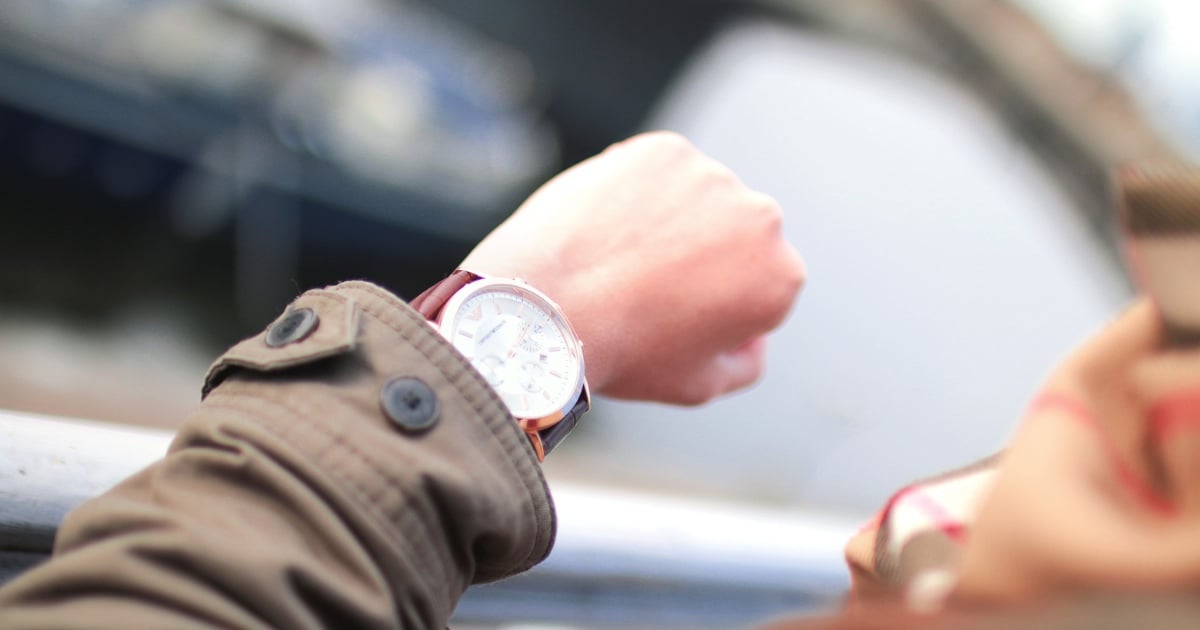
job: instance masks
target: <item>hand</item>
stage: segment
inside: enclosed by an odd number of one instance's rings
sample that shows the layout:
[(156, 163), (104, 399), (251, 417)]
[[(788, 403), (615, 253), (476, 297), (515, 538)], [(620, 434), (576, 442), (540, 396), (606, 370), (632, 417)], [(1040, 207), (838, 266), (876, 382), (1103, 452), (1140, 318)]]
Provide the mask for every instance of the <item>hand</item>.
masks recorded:
[(523, 278), (558, 302), (583, 341), (588, 380), (594, 392), (614, 397), (697, 405), (758, 380), (765, 364), (765, 334), (784, 320), (806, 277), (802, 260), (781, 234), (782, 211), (772, 198), (747, 188), (727, 168), (708, 158), (677, 134), (658, 132), (633, 137), (562, 173), (543, 186), (469, 254), (461, 267), (485, 275)]
[(1155, 306), (1143, 299), (1070, 357), (1049, 378), (1043, 394), (1023, 422), (1001, 464), (995, 482), (966, 540), (956, 594), (959, 598), (1009, 601), (1038, 598), (1073, 591), (1104, 589), (1180, 589), (1195, 593), (1200, 577), (1200, 350), (1160, 351), (1161, 327)]

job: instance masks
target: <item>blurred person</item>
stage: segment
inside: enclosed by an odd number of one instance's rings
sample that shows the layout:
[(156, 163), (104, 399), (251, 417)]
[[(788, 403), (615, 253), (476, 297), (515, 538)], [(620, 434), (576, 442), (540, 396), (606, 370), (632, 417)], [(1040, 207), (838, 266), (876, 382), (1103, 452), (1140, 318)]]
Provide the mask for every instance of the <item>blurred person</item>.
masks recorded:
[[(1193, 628), (1200, 617), (1200, 380), (1200, 167), (1162, 164), (1122, 168), (1117, 179), (1124, 243), (1132, 274), (1146, 294), (1051, 371), (1004, 452), (962, 469), (909, 485), (896, 494), (846, 548), (854, 582), (847, 615), (816, 627), (1067, 628)], [(772, 628), (810, 627), (785, 621)]]
[(845, 613), (833, 619), (779, 621), (768, 630), (795, 628), (1131, 628), (1194, 628), (1200, 618), (1200, 396), (1200, 350), (1163, 349), (1163, 327), (1155, 304), (1143, 297), (1057, 366), (1035, 398), (1005, 452), (989, 460), (903, 489), (846, 549), (855, 583)]

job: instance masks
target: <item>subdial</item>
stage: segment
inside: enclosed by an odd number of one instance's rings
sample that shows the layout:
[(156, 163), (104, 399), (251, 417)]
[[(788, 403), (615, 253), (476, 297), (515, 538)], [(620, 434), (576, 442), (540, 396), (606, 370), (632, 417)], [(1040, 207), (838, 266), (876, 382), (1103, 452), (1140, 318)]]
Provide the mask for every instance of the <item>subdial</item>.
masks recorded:
[(542, 384), (545, 372), (541, 365), (532, 361), (525, 361), (521, 367), (522, 372), (520, 383), (521, 387), (526, 391), (530, 393), (536, 393), (542, 389)]
[(503, 368), (505, 363), (501, 357), (494, 355), (488, 355), (475, 358), (473, 362), (476, 368), (494, 388), (499, 388), (505, 381), (505, 376)]

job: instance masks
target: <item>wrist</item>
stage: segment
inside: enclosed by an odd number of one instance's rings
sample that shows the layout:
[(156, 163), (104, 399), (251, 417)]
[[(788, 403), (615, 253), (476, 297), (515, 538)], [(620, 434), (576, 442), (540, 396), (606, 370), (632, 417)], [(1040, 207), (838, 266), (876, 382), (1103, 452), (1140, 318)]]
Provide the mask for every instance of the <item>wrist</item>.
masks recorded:
[(558, 304), (582, 341), (587, 380), (593, 392), (603, 394), (612, 378), (616, 357), (614, 353), (615, 347), (611, 340), (619, 337), (621, 326), (610, 310), (612, 304), (605, 300), (596, 300), (596, 295), (589, 290), (586, 280), (575, 282), (540, 282), (535, 279), (527, 279), (532, 285), (540, 288)]

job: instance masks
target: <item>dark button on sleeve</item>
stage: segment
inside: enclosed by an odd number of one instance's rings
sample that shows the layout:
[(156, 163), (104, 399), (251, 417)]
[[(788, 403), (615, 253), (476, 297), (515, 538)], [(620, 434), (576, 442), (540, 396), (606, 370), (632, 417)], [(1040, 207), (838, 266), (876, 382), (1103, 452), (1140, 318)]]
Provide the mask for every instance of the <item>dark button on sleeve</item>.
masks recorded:
[(383, 388), (381, 394), (381, 406), (387, 417), (398, 427), (409, 432), (423, 431), (433, 426), (437, 421), (439, 410), (439, 402), (437, 396), (430, 387), (420, 380), (412, 377), (401, 377), (390, 380)]
[(270, 326), (265, 337), (265, 344), (274, 348), (280, 347), (303, 340), (316, 329), (319, 322), (317, 314), (310, 308), (297, 308), (288, 311), (283, 317)]
[(280, 372), (351, 352), (355, 349), (360, 332), (359, 308), (353, 298), (335, 292), (315, 290), (304, 293), (261, 333), (241, 341), (216, 360), (206, 375), (202, 396), (206, 396), (235, 371), (244, 370), (248, 372)]

